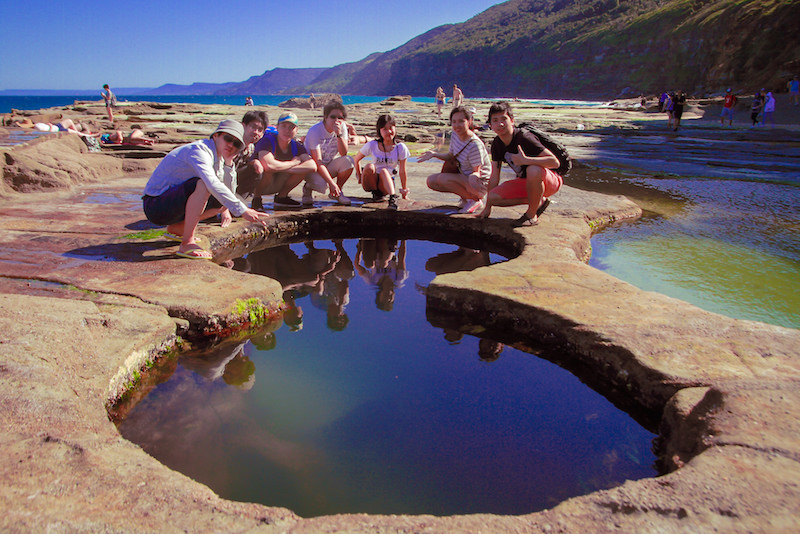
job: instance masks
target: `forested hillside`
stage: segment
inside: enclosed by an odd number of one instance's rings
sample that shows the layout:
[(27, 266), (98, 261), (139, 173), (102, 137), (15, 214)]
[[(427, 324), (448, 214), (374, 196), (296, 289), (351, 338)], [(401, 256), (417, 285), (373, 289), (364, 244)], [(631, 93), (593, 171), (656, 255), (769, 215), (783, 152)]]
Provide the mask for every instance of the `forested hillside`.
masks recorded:
[(468, 95), (571, 98), (605, 98), (681, 88), (691, 93), (717, 92), (731, 85), (741, 91), (763, 86), (781, 90), (791, 75), (800, 73), (800, 42), (797, 29), (800, 18), (800, 0), (512, 0), (490, 8), (464, 23), (438, 27), (389, 52), (374, 54), (359, 62), (326, 70), (312, 83), (288, 92), (336, 92), (344, 94), (398, 94), (431, 95), (438, 85), (448, 88), (457, 82)]

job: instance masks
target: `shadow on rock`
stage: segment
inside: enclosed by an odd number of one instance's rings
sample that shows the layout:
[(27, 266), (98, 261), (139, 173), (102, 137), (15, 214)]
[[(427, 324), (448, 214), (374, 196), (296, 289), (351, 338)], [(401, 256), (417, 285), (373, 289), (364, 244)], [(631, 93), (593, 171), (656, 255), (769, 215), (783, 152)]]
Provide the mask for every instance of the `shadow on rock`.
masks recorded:
[(175, 251), (166, 249), (177, 249), (177, 243), (167, 242), (149, 242), (121, 243), (113, 243), (77, 248), (63, 253), (66, 257), (86, 260), (97, 261), (144, 262), (161, 260), (171, 258)]

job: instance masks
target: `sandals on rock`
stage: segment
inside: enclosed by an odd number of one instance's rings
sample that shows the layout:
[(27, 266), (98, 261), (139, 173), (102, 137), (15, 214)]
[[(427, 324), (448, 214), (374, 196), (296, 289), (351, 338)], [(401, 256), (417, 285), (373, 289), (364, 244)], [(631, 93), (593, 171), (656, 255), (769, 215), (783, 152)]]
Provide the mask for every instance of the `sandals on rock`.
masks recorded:
[(516, 228), (523, 227), (527, 227), (534, 226), (538, 224), (538, 220), (534, 220), (533, 217), (526, 214), (524, 214), (512, 223), (512, 226)]
[(526, 213), (512, 223), (513, 227), (525, 227), (534, 226), (538, 224), (538, 218), (547, 208), (551, 203), (549, 199), (544, 199), (543, 203), (540, 205), (535, 214), (536, 220), (530, 216)]
[(536, 211), (536, 216), (538, 217), (547, 209), (550, 204), (550, 200), (546, 198)]
[(193, 248), (187, 251), (183, 252), (179, 251), (175, 253), (175, 256), (182, 258), (191, 259), (212, 260), (212, 253), (198, 246), (197, 248)]

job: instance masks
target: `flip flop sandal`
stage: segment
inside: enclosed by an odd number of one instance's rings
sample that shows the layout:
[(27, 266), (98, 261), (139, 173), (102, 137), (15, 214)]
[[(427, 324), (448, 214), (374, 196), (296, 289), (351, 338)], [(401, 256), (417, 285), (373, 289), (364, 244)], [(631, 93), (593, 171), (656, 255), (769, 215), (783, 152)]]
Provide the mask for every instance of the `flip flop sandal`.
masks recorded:
[[(200, 260), (212, 260), (212, 255), (207, 251), (201, 248), (197, 248), (184, 252), (176, 252), (175, 256), (182, 258)], [(207, 256), (202, 253), (208, 254)]]
[(170, 241), (180, 242), (182, 241), (182, 237), (168, 232), (165, 232), (163, 235), (164, 238)]
[(539, 208), (538, 208), (536, 212), (536, 216), (538, 217), (547, 209), (550, 204), (551, 203), (549, 199), (545, 199)]
[(512, 226), (517, 228), (522, 227), (529, 227), (538, 225), (538, 220), (532, 220), (534, 219), (526, 214), (523, 214), (519, 219), (515, 220), (512, 224)]

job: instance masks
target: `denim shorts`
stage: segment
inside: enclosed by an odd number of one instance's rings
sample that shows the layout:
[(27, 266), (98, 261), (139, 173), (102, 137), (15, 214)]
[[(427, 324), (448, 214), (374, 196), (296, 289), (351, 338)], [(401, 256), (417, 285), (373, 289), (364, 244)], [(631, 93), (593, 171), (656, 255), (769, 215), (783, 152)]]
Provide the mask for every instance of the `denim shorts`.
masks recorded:
[[(143, 210), (148, 220), (156, 225), (165, 226), (180, 222), (185, 219), (186, 204), (189, 197), (195, 191), (196, 185), (200, 178), (194, 177), (180, 184), (175, 185), (158, 196), (143, 195)], [(213, 209), (222, 207), (221, 203), (213, 196), (209, 196), (205, 209)]]

